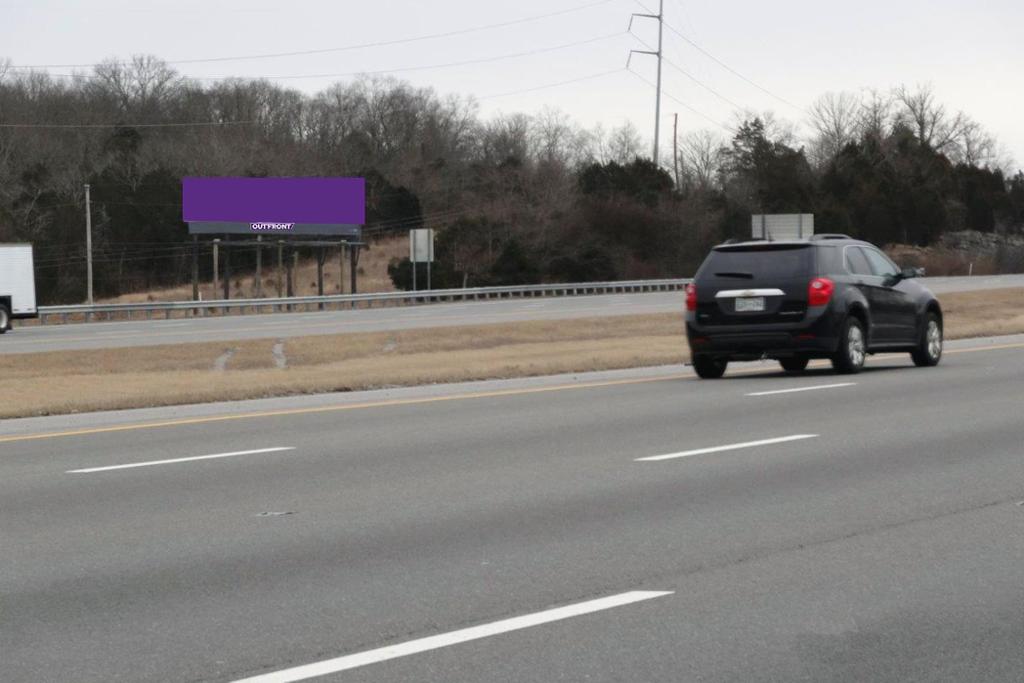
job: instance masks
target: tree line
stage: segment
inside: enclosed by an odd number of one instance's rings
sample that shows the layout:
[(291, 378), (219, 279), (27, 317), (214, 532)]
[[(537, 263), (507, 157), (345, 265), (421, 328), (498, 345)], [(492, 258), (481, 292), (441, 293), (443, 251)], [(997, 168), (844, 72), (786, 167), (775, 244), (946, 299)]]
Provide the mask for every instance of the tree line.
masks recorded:
[[(36, 245), (40, 301), (48, 303), (80, 301), (85, 289), (84, 184), (91, 185), (97, 296), (110, 296), (188, 281), (192, 257), (180, 205), (181, 176), (365, 175), (369, 239), (426, 226), (438, 230), (434, 287), (691, 275), (710, 246), (727, 238), (748, 236), (751, 213), (811, 212), (819, 231), (844, 232), (880, 243), (932, 244), (947, 230), (1024, 231), (1024, 173), (1011, 173), (996, 140), (966, 114), (947, 109), (928, 87), (899, 87), (883, 92), (825, 94), (810, 108), (799, 137), (793, 124), (768, 114), (739, 112), (729, 132), (695, 131), (682, 135), (660, 167), (648, 160), (646, 143), (634, 126), (584, 129), (556, 110), (482, 118), (472, 98), (444, 95), (389, 78), (361, 78), (309, 95), (264, 80), (232, 79), (207, 83), (185, 78), (158, 58), (142, 56), (66, 77), (0, 68), (0, 241), (30, 241)], [(411, 288), (411, 264), (397, 260), (389, 270), (397, 286)], [(254, 257), (248, 252), (234, 256), (235, 267), (245, 267)], [(206, 257), (200, 260), (204, 278), (212, 267)]]

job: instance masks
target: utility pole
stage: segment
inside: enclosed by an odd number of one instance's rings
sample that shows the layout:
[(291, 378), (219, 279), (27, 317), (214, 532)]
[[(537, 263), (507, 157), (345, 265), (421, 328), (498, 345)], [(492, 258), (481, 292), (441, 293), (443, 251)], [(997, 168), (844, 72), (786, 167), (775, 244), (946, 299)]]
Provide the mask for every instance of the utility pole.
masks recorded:
[(678, 139), (677, 135), (678, 127), (678, 113), (674, 113), (673, 134), (673, 163), (676, 191), (680, 192), (680, 183), (678, 157)]
[(660, 112), (661, 105), (662, 57), (663, 25), (663, 0), (659, 0), (658, 14), (633, 13), (630, 18), (629, 29), (631, 30), (633, 19), (637, 17), (655, 19), (658, 23), (658, 42), (656, 51), (644, 50), (630, 50), (630, 54), (627, 60), (627, 69), (629, 66), (629, 61), (634, 53), (651, 55), (657, 57), (657, 70), (655, 123), (653, 153), (653, 162), (657, 166), (659, 162)]
[(90, 198), (90, 184), (84, 184), (85, 198), (86, 220), (86, 238), (87, 260), (87, 304), (91, 305), (94, 303), (93, 298), (93, 264), (92, 241), (91, 203)]

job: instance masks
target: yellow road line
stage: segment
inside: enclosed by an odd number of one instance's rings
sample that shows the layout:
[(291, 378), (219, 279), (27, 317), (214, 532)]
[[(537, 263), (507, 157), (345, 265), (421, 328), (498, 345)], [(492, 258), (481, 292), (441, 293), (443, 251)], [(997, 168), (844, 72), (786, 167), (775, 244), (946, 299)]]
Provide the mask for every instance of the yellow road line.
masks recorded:
[(392, 400), (267, 411), (192, 418), (145, 423), (140, 423), (35, 434), (0, 437), (0, 443), (115, 432), (261, 418), (346, 411), (361, 409), (424, 404), (440, 402), (512, 396), (580, 389), (584, 389), (688, 379), (694, 379), (690, 374), (678, 374), (663, 377), (631, 379), (529, 388), (458, 394), (447, 396)]
[[(575, 390), (694, 379), (694, 375), (687, 373), (657, 377), (602, 381), (528, 388), (457, 394), (446, 396), (402, 399), (302, 408), (284, 409), (130, 424), (62, 431), (0, 437), (0, 443), (5, 443), (170, 427), (262, 418), (325, 413), (376, 408), (428, 404), (432, 403), (525, 395)], [(1016, 343), (963, 349), (945, 350), (945, 354), (980, 352), (996, 350), (1024, 348), (1024, 343)], [(768, 370), (762, 367), (731, 371), (729, 375), (762, 373)], [(893, 358), (889, 354), (878, 357), (879, 360)], [(814, 363), (814, 367), (820, 367), (826, 363)]]

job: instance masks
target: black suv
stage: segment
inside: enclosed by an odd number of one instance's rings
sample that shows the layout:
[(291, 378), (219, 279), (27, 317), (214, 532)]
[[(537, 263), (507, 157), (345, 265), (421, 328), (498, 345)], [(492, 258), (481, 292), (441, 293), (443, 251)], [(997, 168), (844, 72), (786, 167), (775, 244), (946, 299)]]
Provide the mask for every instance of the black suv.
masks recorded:
[(881, 251), (871, 244), (841, 235), (817, 235), (805, 240), (728, 243), (713, 248), (686, 290), (686, 328), (695, 372), (702, 378), (721, 378), (730, 360), (778, 359), (787, 372), (803, 372), (811, 358), (828, 358), (837, 372), (854, 374), (862, 368), (867, 353), (908, 351), (917, 366), (935, 366), (942, 358), (943, 322), (941, 307), (931, 291), (914, 280), (923, 271), (899, 268)]

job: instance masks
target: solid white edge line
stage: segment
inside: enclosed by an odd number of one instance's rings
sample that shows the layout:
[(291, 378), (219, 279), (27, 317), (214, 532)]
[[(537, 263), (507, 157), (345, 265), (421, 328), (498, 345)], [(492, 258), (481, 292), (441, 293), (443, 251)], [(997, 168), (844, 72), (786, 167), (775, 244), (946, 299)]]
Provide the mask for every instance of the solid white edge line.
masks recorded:
[(846, 382), (844, 383), (839, 383), (823, 385), (819, 385), (778, 390), (757, 392), (744, 394), (749, 397), (754, 397), (801, 392), (817, 390), (855, 386), (855, 382)]
[(790, 436), (747, 442), (693, 450), (663, 455), (636, 458), (635, 462), (658, 461), (726, 451), (776, 444), (819, 437), (817, 434), (799, 434)]
[(211, 459), (266, 453), (294, 450), (296, 447), (275, 447), (234, 452), (161, 460), (118, 465), (69, 470), (65, 473), (91, 473), (134, 468), (170, 464)]
[(671, 595), (674, 591), (632, 591), (615, 595), (449, 632), (305, 665), (238, 680), (233, 683), (292, 683), (432, 650), (596, 612), (664, 596)]

